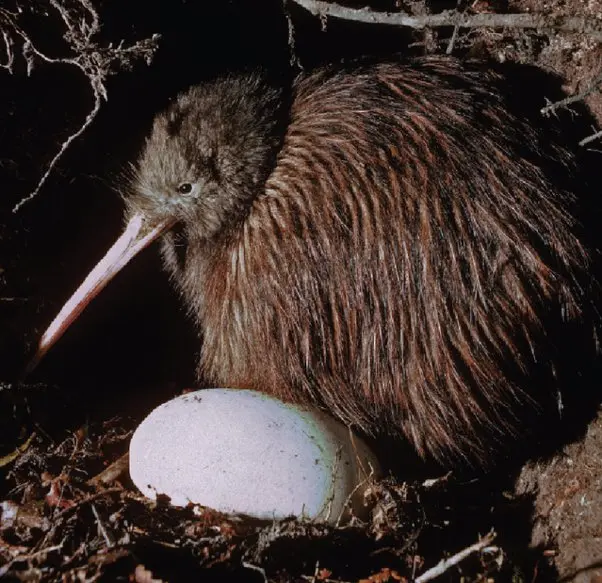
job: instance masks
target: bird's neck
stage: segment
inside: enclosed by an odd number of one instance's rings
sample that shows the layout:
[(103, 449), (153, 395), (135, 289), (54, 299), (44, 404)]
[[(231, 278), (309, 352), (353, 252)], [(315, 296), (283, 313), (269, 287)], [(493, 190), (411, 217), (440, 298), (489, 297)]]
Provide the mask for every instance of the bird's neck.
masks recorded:
[(177, 227), (163, 237), (161, 249), (165, 268), (181, 293), (189, 312), (199, 324), (203, 323), (207, 302), (210, 298), (221, 297), (224, 301), (228, 301), (227, 291), (231, 287), (233, 278), (237, 277), (237, 266), (244, 264), (244, 247), (240, 244), (245, 222), (241, 220), (240, 226), (237, 224), (209, 239), (200, 237), (194, 230), (183, 227)]

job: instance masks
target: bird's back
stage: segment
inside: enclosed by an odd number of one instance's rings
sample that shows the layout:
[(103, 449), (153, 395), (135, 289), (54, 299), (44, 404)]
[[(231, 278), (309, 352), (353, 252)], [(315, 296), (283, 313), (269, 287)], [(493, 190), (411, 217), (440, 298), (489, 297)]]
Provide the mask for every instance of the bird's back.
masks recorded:
[(453, 60), (432, 58), (404, 64), (353, 64), (344, 69), (326, 69), (298, 78), (294, 88), (288, 128), (273, 171), (242, 226), (213, 257), (205, 274), (204, 305), (198, 309), (205, 336), (200, 368), (208, 379), (225, 386), (254, 387), (286, 399), (319, 402), (346, 422), (370, 433), (403, 432), (421, 453), (475, 457), (484, 455), (491, 440), (501, 440), (514, 429), (515, 411), (530, 400), (528, 379), (545, 338), (543, 314), (563, 310), (568, 318), (577, 317), (584, 302), (578, 283), (589, 261), (575, 233), (571, 195), (554, 187), (541, 168), (551, 158), (568, 173), (569, 156), (560, 149), (540, 148), (538, 131), (506, 111), (497, 74), (468, 70)]

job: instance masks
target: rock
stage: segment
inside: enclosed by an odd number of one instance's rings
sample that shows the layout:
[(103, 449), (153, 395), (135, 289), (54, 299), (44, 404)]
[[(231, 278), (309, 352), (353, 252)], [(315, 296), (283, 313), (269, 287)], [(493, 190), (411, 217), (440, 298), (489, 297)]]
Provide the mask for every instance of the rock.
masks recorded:
[(362, 492), (370, 477), (379, 477), (380, 469), (374, 455), (362, 441), (343, 425), (319, 411), (285, 403), (255, 391), (228, 389), (206, 389), (178, 397), (158, 407), (137, 428), (130, 445), (130, 469), (132, 480), (146, 496), (154, 499), (158, 493), (168, 495), (173, 505), (200, 504), (228, 514), (243, 514), (262, 519), (278, 519), (294, 516), (332, 523), (349, 518), (349, 506), (355, 516), (365, 515)]

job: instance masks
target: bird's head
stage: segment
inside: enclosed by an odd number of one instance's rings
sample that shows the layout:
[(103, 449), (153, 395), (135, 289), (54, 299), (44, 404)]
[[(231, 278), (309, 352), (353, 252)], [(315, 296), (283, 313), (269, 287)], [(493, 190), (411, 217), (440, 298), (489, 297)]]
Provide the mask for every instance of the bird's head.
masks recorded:
[(134, 172), (134, 180), (125, 200), (129, 216), (141, 215), (150, 224), (181, 222), (192, 229), (197, 237), (209, 239), (244, 216), (251, 202), (261, 188), (273, 166), (280, 141), (279, 111), (281, 106), (281, 94), (254, 74), (236, 77), (227, 77), (211, 83), (194, 87), (182, 95), (163, 113), (157, 116)]
[(207, 240), (232, 227), (243, 218), (273, 167), (282, 137), (282, 124), (287, 120), (281, 92), (267, 83), (261, 75), (249, 74), (224, 78), (214, 82), (194, 87), (178, 97), (168, 109), (155, 118), (152, 131), (145, 144), (124, 197), (126, 208), (126, 224), (122, 234), (61, 309), (40, 340), (37, 353), (29, 364), (25, 374), (31, 371), (88, 304), (135, 255), (175, 225), (180, 223), (197, 241)]

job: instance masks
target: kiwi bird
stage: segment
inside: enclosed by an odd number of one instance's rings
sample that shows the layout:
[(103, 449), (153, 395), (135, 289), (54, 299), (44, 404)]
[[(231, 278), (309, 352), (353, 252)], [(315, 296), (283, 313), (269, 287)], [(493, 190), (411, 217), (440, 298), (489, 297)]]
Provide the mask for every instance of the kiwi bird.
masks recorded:
[(198, 376), (214, 386), (252, 388), (286, 400), (317, 405), (349, 425), (371, 435), (405, 436), (421, 455), (440, 459), (485, 457), (492, 443), (502, 442), (517, 430), (518, 411), (530, 401), (529, 372), (540, 358), (539, 347), (546, 337), (545, 315), (556, 311), (565, 322), (582, 318), (589, 254), (581, 240), (574, 212), (575, 197), (545, 174), (545, 162), (568, 169), (572, 158), (562, 147), (544, 147), (538, 128), (507, 110), (497, 73), (441, 57), (424, 57), (405, 62), (359, 62), (330, 66), (300, 75), (286, 91), (271, 85), (261, 73), (234, 75), (188, 89), (155, 119), (125, 195), (126, 230), (66, 304), (42, 338), (34, 363), (39, 360), (93, 297), (137, 252), (159, 237), (165, 266), (202, 335)]

